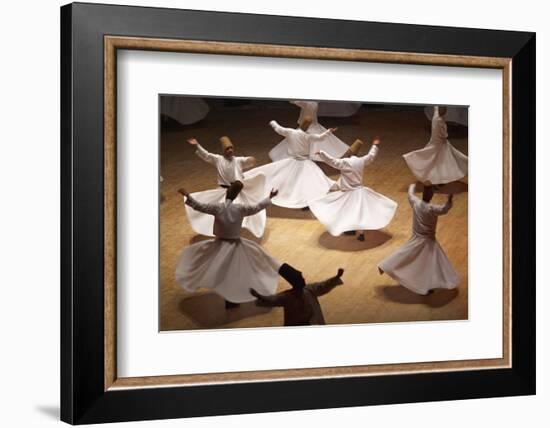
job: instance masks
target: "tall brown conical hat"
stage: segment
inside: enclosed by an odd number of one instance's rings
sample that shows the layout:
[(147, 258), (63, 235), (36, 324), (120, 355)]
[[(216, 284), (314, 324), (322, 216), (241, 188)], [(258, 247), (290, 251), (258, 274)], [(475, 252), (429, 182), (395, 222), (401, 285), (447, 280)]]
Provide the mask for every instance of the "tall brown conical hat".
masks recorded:
[(222, 136), (219, 140), (222, 146), (222, 148), (224, 151), (228, 148), (230, 147), (234, 148), (234, 146), (232, 142), (228, 136)]
[(364, 143), (361, 139), (356, 139), (355, 141), (342, 156), (342, 158), (349, 157), (353, 155), (357, 155), (361, 148)]

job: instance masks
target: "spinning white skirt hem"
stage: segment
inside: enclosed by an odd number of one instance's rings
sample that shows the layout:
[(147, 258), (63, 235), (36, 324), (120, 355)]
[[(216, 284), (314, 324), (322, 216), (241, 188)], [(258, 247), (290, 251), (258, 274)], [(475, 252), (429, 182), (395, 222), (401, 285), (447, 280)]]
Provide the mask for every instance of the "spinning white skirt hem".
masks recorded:
[(468, 175), (468, 157), (453, 147), (447, 140), (445, 143), (431, 143), (424, 148), (402, 155), (411, 171), (419, 181), (424, 182), (429, 181), (433, 184), (444, 184), (459, 180)]
[(271, 295), (276, 292), (279, 278), (278, 270), (282, 264), (269, 255), (257, 244), (249, 240), (242, 238), (235, 240), (212, 239), (194, 244), (183, 250), (176, 267), (176, 281), (185, 289), (192, 292), (200, 288), (211, 289), (229, 302), (240, 303), (256, 300), (249, 292), (249, 288), (253, 288), (263, 295)]
[(410, 240), (395, 252), (378, 264), (379, 270), (387, 274), (403, 286), (418, 294), (425, 295), (431, 290), (439, 288), (448, 289), (452, 289), (457, 287), (460, 281), (457, 273), (454, 269), (438, 242), (433, 239), (417, 236), (413, 236)]
[(359, 230), (376, 230), (381, 229), (388, 225), (394, 216), (398, 204), (392, 200), (366, 187), (360, 187), (352, 190), (330, 192), (325, 196), (310, 203), (309, 205), (312, 212), (315, 216), (327, 229), (331, 235), (338, 236), (346, 231)]
[(266, 184), (269, 189), (273, 188), (278, 190), (278, 195), (272, 199), (272, 204), (287, 208), (303, 208), (308, 206), (310, 202), (327, 194), (334, 183), (334, 181), (327, 177), (319, 167), (312, 161), (308, 159), (300, 160), (290, 158), (279, 161), (270, 163), (253, 169), (245, 173), (245, 178), (251, 178), (256, 176), (256, 174), (263, 174), (266, 178)]

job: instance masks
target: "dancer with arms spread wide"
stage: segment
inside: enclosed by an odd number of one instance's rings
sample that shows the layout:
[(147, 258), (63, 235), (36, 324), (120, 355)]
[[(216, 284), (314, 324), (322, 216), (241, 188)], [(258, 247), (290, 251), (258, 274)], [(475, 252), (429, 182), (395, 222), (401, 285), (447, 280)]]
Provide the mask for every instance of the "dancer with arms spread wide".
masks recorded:
[[(315, 101), (290, 101), (290, 103), (300, 107), (300, 114), (297, 122), (300, 128), (304, 129), (307, 133), (316, 134), (323, 134), (327, 129), (318, 123), (318, 113), (319, 103)], [(324, 138), (318, 140), (311, 146), (309, 156), (313, 160), (321, 160), (314, 154), (319, 151), (323, 150), (332, 156), (339, 157), (343, 155), (349, 147), (333, 134), (324, 134)], [(289, 153), (289, 141), (285, 138), (268, 153), (273, 162), (293, 156)], [(312, 120), (307, 127), (303, 128), (303, 121), (306, 117)]]
[(308, 206), (310, 201), (318, 198), (326, 194), (335, 182), (327, 177), (319, 167), (310, 158), (311, 145), (337, 130), (333, 127), (320, 134), (313, 134), (305, 132), (311, 123), (311, 118), (305, 117), (302, 121), (302, 125), (297, 129), (281, 127), (276, 121), (271, 121), (270, 125), (277, 134), (287, 137), (288, 145), (288, 152), (291, 157), (258, 167), (244, 173), (245, 179), (251, 179), (262, 173), (265, 177), (268, 188), (280, 189), (279, 194), (273, 200), (274, 205), (289, 208), (304, 208)]
[(437, 288), (452, 289), (457, 287), (459, 283), (459, 277), (440, 245), (436, 239), (436, 233), (438, 217), (447, 214), (452, 206), (453, 195), (449, 194), (447, 202), (443, 205), (438, 205), (430, 203), (433, 196), (433, 190), (431, 184), (425, 183), (422, 200), (414, 194), (416, 185), (411, 183), (408, 192), (408, 199), (413, 211), (413, 234), (409, 241), (388, 257), (378, 264), (379, 273), (386, 273), (405, 287), (418, 294), (425, 295)]
[(259, 306), (264, 306), (273, 307), (278, 306), (284, 308), (284, 326), (322, 325), (326, 323), (317, 297), (330, 293), (336, 286), (343, 284), (342, 277), (344, 270), (340, 268), (335, 276), (321, 282), (312, 284), (306, 284), (301, 272), (284, 262), (279, 271), (280, 275), (292, 285), (292, 289), (277, 294), (273, 296), (267, 296), (263, 295), (253, 288), (250, 289), (250, 293), (259, 300), (255, 303)]
[(373, 162), (379, 150), (380, 138), (375, 138), (368, 154), (360, 157), (356, 156), (363, 144), (362, 140), (356, 140), (341, 159), (337, 159), (322, 151), (317, 154), (327, 164), (340, 171), (341, 176), (328, 194), (310, 203), (310, 209), (315, 216), (327, 229), (331, 235), (337, 236), (345, 232), (360, 231), (357, 239), (364, 242), (364, 231), (381, 229), (388, 225), (395, 213), (397, 207), (397, 203), (363, 185), (364, 170), (366, 166)]
[(271, 198), (277, 195), (277, 190), (272, 190), (268, 196), (255, 205), (243, 205), (235, 202), (243, 187), (242, 182), (236, 181), (226, 190), (226, 200), (222, 203), (205, 204), (196, 200), (184, 188), (177, 191), (184, 196), (186, 204), (198, 211), (214, 218), (213, 232), (216, 238), (196, 243), (183, 250), (176, 267), (176, 280), (185, 290), (194, 291), (200, 288), (211, 289), (226, 300), (226, 307), (232, 307), (234, 304), (254, 300), (248, 291), (251, 284), (264, 294), (269, 295), (276, 292), (278, 280), (278, 273), (281, 263), (265, 252), (262, 247), (254, 242), (241, 237), (241, 226), (244, 218), (251, 216), (265, 209), (270, 203)]
[[(226, 189), (235, 181), (241, 181), (245, 187), (239, 194), (235, 202), (247, 205), (254, 205), (259, 203), (266, 194), (265, 177), (259, 173), (250, 179), (244, 179), (243, 170), (254, 165), (256, 161), (254, 157), (235, 156), (234, 143), (225, 135), (219, 139), (222, 146), (223, 155), (211, 153), (202, 147), (196, 139), (192, 138), (187, 141), (190, 145), (196, 147), (196, 155), (216, 168), (218, 188), (191, 194), (194, 200), (204, 204), (223, 203), (225, 199)], [(192, 229), (197, 233), (207, 236), (214, 236), (213, 228), (214, 224), (214, 218), (196, 210), (191, 205), (185, 205), (186, 213)], [(245, 218), (242, 225), (257, 237), (261, 237), (264, 232), (266, 221), (265, 210)]]
[(447, 126), (445, 121), (446, 107), (434, 107), (434, 114), (432, 119), (431, 134), (430, 140), (424, 148), (402, 155), (411, 171), (419, 181), (424, 182), (428, 181), (435, 185), (445, 184), (462, 179), (468, 174), (468, 157), (453, 147), (448, 140)]

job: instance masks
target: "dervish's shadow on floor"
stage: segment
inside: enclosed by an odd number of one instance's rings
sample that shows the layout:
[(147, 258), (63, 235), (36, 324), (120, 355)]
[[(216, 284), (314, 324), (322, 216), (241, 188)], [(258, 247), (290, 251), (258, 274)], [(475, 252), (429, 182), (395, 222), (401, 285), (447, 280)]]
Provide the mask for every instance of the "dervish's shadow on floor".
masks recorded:
[[(262, 237), (258, 238), (246, 229), (242, 228), (241, 231), (241, 237), (245, 238), (254, 242), (260, 245), (269, 238), (269, 230), (266, 228)], [(198, 234), (192, 237), (189, 242), (189, 245), (211, 239), (215, 238)]]
[(241, 303), (239, 307), (229, 309), (225, 309), (225, 302), (221, 297), (214, 293), (202, 293), (181, 299), (178, 305), (180, 311), (192, 319), (194, 323), (202, 328), (214, 328), (218, 327), (247, 318), (267, 313), (273, 308), (256, 306), (254, 302)]
[[(437, 188), (433, 188), (435, 194), (457, 194), (464, 193), (468, 192), (468, 183), (460, 181), (456, 181), (442, 185)], [(416, 190), (416, 195), (420, 197), (424, 187), (421, 182), (417, 182), (415, 190)], [(404, 192), (408, 192), (409, 185), (407, 185), (401, 189)]]
[(365, 231), (365, 240), (360, 242), (357, 238), (357, 235), (349, 235), (333, 236), (328, 232), (326, 231), (320, 236), (318, 241), (320, 245), (328, 249), (344, 251), (358, 251), (375, 248), (382, 245), (394, 236), (381, 230)]
[(270, 205), (266, 210), (267, 217), (294, 219), (302, 219), (307, 220), (315, 218), (310, 210), (294, 209), (287, 208), (281, 207), (274, 205)]
[(445, 289), (437, 289), (433, 291), (433, 293), (423, 296), (415, 293), (400, 285), (386, 285), (376, 287), (376, 292), (378, 296), (386, 300), (390, 300), (393, 302), (405, 304), (423, 304), (433, 308), (437, 308), (445, 306), (458, 296), (459, 292), (456, 288), (451, 290)]

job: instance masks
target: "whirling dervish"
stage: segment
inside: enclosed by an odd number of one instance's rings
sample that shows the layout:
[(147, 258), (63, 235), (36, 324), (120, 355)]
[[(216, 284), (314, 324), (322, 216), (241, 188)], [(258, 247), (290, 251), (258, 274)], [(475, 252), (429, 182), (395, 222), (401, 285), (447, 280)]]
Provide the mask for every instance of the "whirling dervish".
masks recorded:
[(254, 288), (250, 288), (250, 294), (259, 300), (255, 304), (259, 306), (276, 307), (283, 307), (284, 311), (284, 326), (322, 325), (326, 324), (318, 298), (328, 293), (338, 286), (343, 284), (342, 277), (344, 270), (339, 268), (336, 275), (322, 282), (310, 284), (306, 284), (305, 280), (301, 272), (297, 270), (285, 262), (280, 268), (279, 273), (283, 278), (291, 284), (292, 288), (272, 296), (266, 296), (259, 292)]
[(459, 283), (459, 277), (436, 239), (438, 216), (446, 214), (452, 206), (453, 194), (449, 195), (446, 204), (442, 205), (430, 204), (433, 194), (433, 190), (431, 184), (425, 183), (422, 200), (414, 194), (416, 185), (411, 183), (408, 192), (408, 199), (413, 211), (413, 234), (409, 241), (388, 257), (378, 264), (380, 274), (386, 273), (401, 285), (418, 294), (425, 295), (437, 288), (452, 289), (457, 287)]
[[(318, 114), (319, 103), (314, 101), (290, 101), (290, 103), (300, 107), (300, 114), (297, 122), (299, 127), (308, 133), (315, 134), (323, 134), (327, 129), (318, 123)], [(321, 160), (314, 154), (321, 150), (335, 157), (340, 157), (348, 150), (348, 145), (332, 134), (327, 134), (321, 139), (316, 141), (311, 145), (309, 156), (311, 160)], [(285, 138), (269, 152), (269, 157), (274, 161), (276, 161), (292, 157), (291, 151), (288, 140)], [(308, 127), (302, 127), (303, 120), (307, 117), (312, 121)]]
[(336, 131), (336, 128), (331, 128), (320, 134), (305, 133), (311, 123), (311, 118), (305, 117), (302, 121), (302, 125), (297, 129), (281, 127), (276, 121), (270, 121), (270, 126), (280, 135), (287, 137), (289, 158), (266, 164), (248, 171), (244, 175), (246, 180), (255, 178), (259, 174), (265, 175), (266, 185), (270, 188), (280, 189), (279, 193), (273, 200), (274, 205), (289, 208), (304, 208), (308, 206), (310, 201), (318, 198), (326, 194), (334, 183), (309, 157), (311, 145)]
[(468, 174), (468, 157), (453, 147), (448, 140), (447, 126), (445, 121), (446, 107), (434, 107), (431, 129), (431, 138), (425, 147), (403, 155), (406, 162), (412, 172), (419, 181), (424, 182), (428, 181), (435, 185), (445, 184), (462, 179)]
[(226, 300), (226, 308), (230, 308), (239, 303), (255, 300), (248, 290), (252, 286), (263, 294), (271, 295), (276, 292), (281, 263), (264, 251), (262, 247), (254, 242), (241, 237), (241, 226), (243, 219), (264, 210), (270, 204), (270, 200), (278, 193), (274, 190), (256, 205), (245, 205), (234, 202), (243, 188), (243, 183), (235, 180), (226, 191), (225, 202), (208, 204), (199, 202), (183, 188), (177, 191), (185, 197), (185, 204), (213, 218), (215, 238), (196, 243), (184, 249), (178, 261), (175, 274), (177, 282), (187, 291), (195, 291), (199, 288), (211, 289)]
[[(236, 202), (248, 205), (256, 205), (266, 194), (265, 177), (261, 174), (256, 174), (253, 178), (245, 179), (243, 175), (243, 170), (254, 165), (256, 161), (254, 157), (243, 157), (234, 155), (234, 145), (227, 135), (220, 138), (223, 155), (210, 153), (200, 145), (196, 139), (192, 138), (186, 141), (191, 145), (196, 147), (196, 154), (203, 160), (215, 166), (217, 173), (217, 182), (219, 187), (215, 189), (192, 193), (192, 197), (199, 202), (204, 204), (223, 203), (225, 199), (226, 189), (237, 180), (242, 181), (244, 186), (243, 191), (239, 193)], [(193, 230), (197, 233), (208, 236), (214, 236), (214, 218), (194, 209), (192, 206), (186, 205), (185, 207), (188, 219)], [(243, 227), (247, 229), (257, 237), (263, 236), (266, 222), (266, 216), (265, 211), (260, 211), (255, 215), (246, 217), (243, 222)]]
[(392, 219), (397, 208), (397, 203), (367, 187), (363, 186), (364, 170), (366, 166), (373, 162), (379, 150), (380, 139), (375, 138), (368, 154), (360, 157), (356, 156), (363, 144), (362, 140), (356, 140), (341, 159), (337, 159), (322, 151), (318, 153), (320, 158), (327, 164), (341, 172), (341, 176), (327, 195), (313, 201), (309, 205), (312, 212), (315, 216), (327, 229), (331, 235), (337, 236), (345, 232), (359, 231), (358, 240), (364, 241), (364, 231), (381, 229), (388, 225)]

